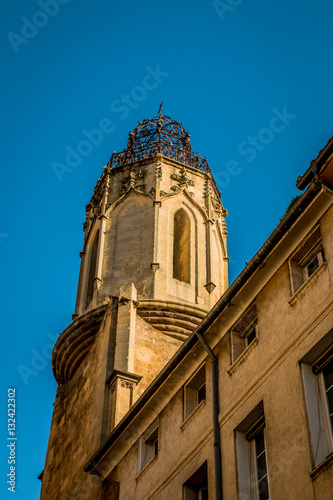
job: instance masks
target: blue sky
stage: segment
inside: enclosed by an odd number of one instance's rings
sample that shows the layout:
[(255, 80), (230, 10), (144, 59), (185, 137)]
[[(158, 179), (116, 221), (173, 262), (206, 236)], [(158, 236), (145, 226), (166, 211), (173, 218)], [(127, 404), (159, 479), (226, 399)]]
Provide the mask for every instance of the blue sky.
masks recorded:
[[(207, 158), (222, 193), (222, 202), (228, 210), (230, 281), (234, 279), (276, 226), (291, 198), (297, 194), (296, 178), (305, 171), (332, 134), (332, 65), (331, 60), (333, 3), (328, 0), (283, 0), (277, 1), (244, 0), (206, 1), (202, 0), (134, 1), (122, 2), (75, 0), (3, 0), (1, 4), (0, 31), (2, 62), (1, 95), (2, 99), (1, 144), (2, 163), (0, 241), (2, 322), (0, 488), (0, 499), (13, 498), (13, 493), (7, 491), (7, 387), (15, 387), (17, 396), (16, 500), (39, 499), (40, 483), (35, 477), (43, 470), (56, 386), (51, 370), (50, 353), (55, 339), (71, 320), (74, 307), (83, 237), (82, 224), (95, 183), (112, 153), (126, 147), (128, 132), (137, 126), (137, 121), (155, 116), (163, 100), (163, 113), (181, 122), (191, 134), (192, 148)], [(95, 128), (103, 130), (87, 143), (83, 143)]]

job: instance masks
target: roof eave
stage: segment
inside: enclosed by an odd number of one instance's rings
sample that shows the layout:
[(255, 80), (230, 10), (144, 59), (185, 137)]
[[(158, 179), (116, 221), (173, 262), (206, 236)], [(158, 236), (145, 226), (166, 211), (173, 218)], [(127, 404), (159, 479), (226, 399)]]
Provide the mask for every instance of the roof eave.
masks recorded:
[(314, 180), (316, 180), (319, 178), (325, 178), (324, 173), (328, 167), (332, 167), (331, 157), (333, 156), (333, 137), (328, 140), (326, 145), (319, 153), (316, 159), (312, 160), (308, 169), (303, 175), (298, 177), (296, 185), (298, 189), (303, 190)]

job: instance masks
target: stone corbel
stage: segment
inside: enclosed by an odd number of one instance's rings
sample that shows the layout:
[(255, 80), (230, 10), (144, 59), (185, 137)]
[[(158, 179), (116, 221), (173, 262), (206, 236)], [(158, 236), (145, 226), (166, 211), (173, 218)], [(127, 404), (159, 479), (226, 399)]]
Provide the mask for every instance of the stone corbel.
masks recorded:
[(110, 388), (114, 383), (115, 381), (119, 379), (122, 387), (126, 386), (122, 384), (126, 382), (127, 382), (134, 385), (131, 385), (131, 387), (138, 384), (142, 377), (141, 375), (136, 374), (116, 369), (114, 369), (106, 381)]
[(204, 286), (208, 292), (210, 295), (216, 287), (216, 285), (212, 282), (210, 282), (205, 285)]
[(160, 266), (159, 263), (151, 263), (151, 269), (152, 269), (154, 273), (158, 270)]

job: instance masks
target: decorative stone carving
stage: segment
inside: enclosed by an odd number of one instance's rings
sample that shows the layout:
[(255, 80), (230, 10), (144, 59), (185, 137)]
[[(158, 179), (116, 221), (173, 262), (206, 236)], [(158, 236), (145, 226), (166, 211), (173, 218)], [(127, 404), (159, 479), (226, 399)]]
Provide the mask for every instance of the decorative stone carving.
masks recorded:
[(155, 177), (157, 178), (161, 178), (162, 176), (162, 171), (161, 164), (157, 164), (155, 173)]
[[(179, 184), (180, 187), (183, 187), (194, 186), (194, 181), (189, 179), (185, 167), (183, 166), (180, 172), (180, 175), (176, 174), (171, 174), (171, 179), (176, 180)], [(174, 187), (170, 188), (173, 189), (173, 188)]]
[(121, 380), (121, 387), (127, 388), (130, 389), (134, 387), (134, 382), (126, 380)]
[(128, 176), (123, 179), (122, 182), (123, 188), (122, 192), (124, 193), (128, 191), (128, 189), (132, 187), (134, 188), (135, 187), (138, 180), (143, 179), (143, 172), (140, 170), (136, 170), (132, 168)]
[(213, 198), (212, 199), (212, 203), (214, 211), (216, 214), (221, 215), (222, 211), (222, 206), (219, 200), (215, 197)]
[(223, 234), (227, 235), (228, 234), (226, 222), (225, 218), (226, 218), (228, 213), (227, 210), (223, 208), (222, 211), (222, 230)]

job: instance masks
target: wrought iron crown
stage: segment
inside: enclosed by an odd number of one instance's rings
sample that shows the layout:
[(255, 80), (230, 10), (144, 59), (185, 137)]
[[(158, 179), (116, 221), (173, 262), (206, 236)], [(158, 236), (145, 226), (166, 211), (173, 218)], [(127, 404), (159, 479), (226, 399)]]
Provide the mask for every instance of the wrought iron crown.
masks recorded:
[(161, 154), (192, 167), (199, 169), (211, 174), (211, 170), (205, 157), (201, 158), (198, 154), (192, 151), (190, 141), (190, 134), (185, 130), (181, 124), (167, 116), (159, 116), (138, 122), (138, 126), (129, 134), (128, 143), (126, 149), (118, 153), (113, 153), (107, 167), (112, 168), (128, 164)]

